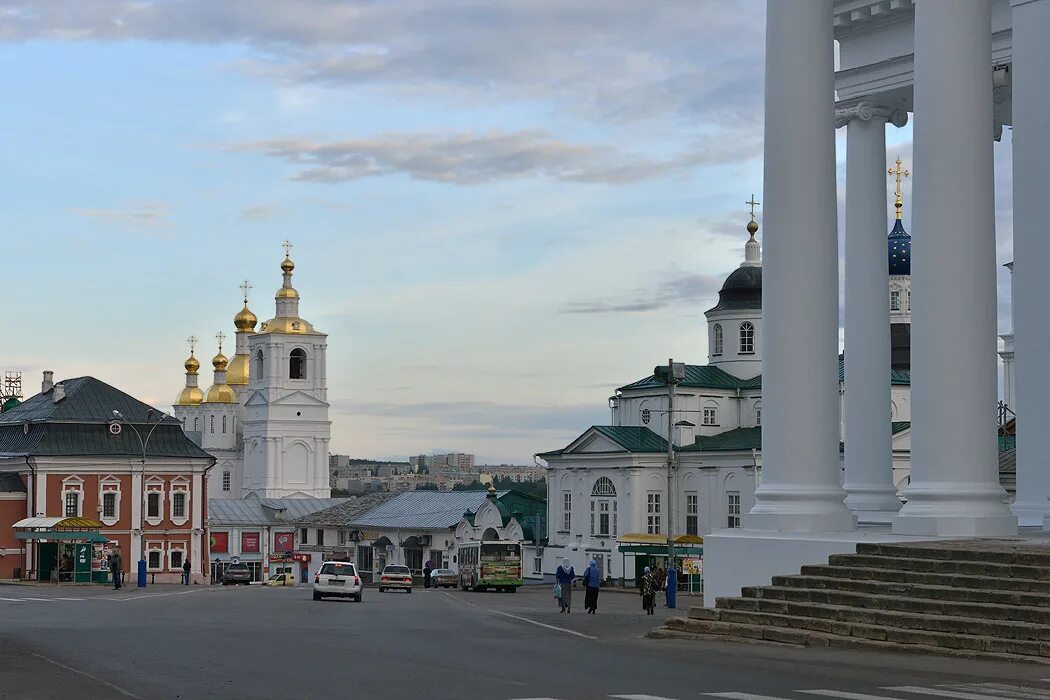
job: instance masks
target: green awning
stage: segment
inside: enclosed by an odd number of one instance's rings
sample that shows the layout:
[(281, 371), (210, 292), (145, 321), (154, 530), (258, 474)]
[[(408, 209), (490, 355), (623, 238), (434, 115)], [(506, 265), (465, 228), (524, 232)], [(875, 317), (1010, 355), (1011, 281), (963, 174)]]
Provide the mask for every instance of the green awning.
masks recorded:
[(41, 539), (54, 540), (73, 540), (82, 541), (90, 543), (106, 543), (110, 541), (100, 533), (94, 532), (49, 531), (33, 531), (29, 532), (19, 532), (15, 533), (18, 540), (37, 540)]
[[(623, 554), (629, 553), (634, 554), (667, 555), (668, 550), (667, 545), (641, 544), (618, 544), (618, 551)], [(674, 547), (674, 554), (681, 557), (700, 556), (703, 554), (703, 546), (699, 545), (687, 546), (679, 545)]]

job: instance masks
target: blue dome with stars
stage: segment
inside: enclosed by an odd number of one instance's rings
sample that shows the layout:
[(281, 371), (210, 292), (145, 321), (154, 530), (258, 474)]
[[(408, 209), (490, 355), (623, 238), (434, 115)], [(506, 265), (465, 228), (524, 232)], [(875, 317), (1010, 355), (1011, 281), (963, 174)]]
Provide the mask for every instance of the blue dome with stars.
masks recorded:
[(888, 237), (888, 269), (889, 275), (910, 275), (911, 236), (905, 230), (900, 219), (897, 219)]

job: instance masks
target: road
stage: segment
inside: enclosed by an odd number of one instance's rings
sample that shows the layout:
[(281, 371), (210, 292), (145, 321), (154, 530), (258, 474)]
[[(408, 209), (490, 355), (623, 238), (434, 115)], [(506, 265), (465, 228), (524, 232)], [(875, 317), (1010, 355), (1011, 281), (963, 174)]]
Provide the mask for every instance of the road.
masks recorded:
[(423, 590), (383, 593), (367, 588), (362, 604), (341, 600), (313, 601), (308, 585), (285, 589), (159, 586), (117, 592), (106, 588), (0, 586), (0, 698), (34, 699), (82, 697), (96, 699), (318, 698), (370, 696), (415, 700), (469, 699), (498, 700), (677, 700), (691, 698), (812, 700), (816, 698), (926, 700), (1050, 700), (1050, 667), (978, 662), (921, 656), (644, 639), (667, 611), (650, 618), (641, 614), (638, 596), (603, 592), (598, 615), (560, 615), (547, 587), (521, 589), (517, 594)]

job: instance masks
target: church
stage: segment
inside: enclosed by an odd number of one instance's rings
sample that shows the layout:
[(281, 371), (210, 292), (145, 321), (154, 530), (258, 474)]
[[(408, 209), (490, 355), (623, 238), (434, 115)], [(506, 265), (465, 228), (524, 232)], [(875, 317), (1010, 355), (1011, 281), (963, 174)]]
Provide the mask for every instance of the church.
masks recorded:
[(217, 459), (210, 481), (209, 498), (240, 498), (252, 494), (262, 498), (329, 498), (328, 458), (331, 433), (326, 378), (326, 335), (300, 316), (300, 295), (291, 282), (295, 266), (290, 257), (291, 245), (285, 242), (285, 257), (280, 266), (283, 280), (275, 295), (275, 316), (259, 325), (257, 316), (248, 308), (248, 282), (243, 283), (244, 307), (234, 316), (235, 354), (231, 360), (222, 353), (223, 333), (217, 334), (218, 352), (212, 359), (213, 383), (205, 392), (198, 385), (199, 360), (195, 356), (195, 338), (190, 337), (190, 356), (185, 362), (186, 382), (174, 405), (174, 414), (189, 437)]
[[(741, 527), (741, 516), (754, 506), (754, 492), (761, 480), (763, 339), (762, 264), (753, 196), (744, 261), (727, 277), (719, 293), (718, 303), (706, 312), (708, 364), (684, 366), (684, 375), (668, 384), (668, 365), (657, 366), (651, 375), (618, 388), (610, 399), (610, 425), (592, 426), (565, 448), (536, 455), (548, 463), (549, 539), (543, 557), (544, 572), (550, 574), (565, 557), (579, 570), (594, 558), (606, 578), (634, 580), (639, 574), (643, 559), (619, 553), (619, 539), (629, 534), (656, 535), (706, 535), (714, 530)], [(896, 221), (886, 241), (887, 276), (885, 284), (892, 353), (889, 405), (893, 482), (899, 494), (908, 483), (910, 455), (910, 374), (909, 370), (911, 237), (903, 227), (901, 180), (906, 174), (900, 163), (889, 174), (896, 177)], [(856, 512), (860, 522), (888, 522), (879, 511), (865, 512), (862, 505)], [(845, 395), (843, 355), (839, 355), (837, 371), (841, 415)], [(669, 434), (675, 463), (672, 487), (668, 487)], [(845, 425), (839, 421), (840, 442), (845, 436)]]

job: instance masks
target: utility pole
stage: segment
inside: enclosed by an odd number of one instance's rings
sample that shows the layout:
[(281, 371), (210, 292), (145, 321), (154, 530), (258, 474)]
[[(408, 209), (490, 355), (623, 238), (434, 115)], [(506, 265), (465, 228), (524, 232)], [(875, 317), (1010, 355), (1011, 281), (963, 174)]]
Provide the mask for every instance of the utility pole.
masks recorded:
[(677, 582), (674, 553), (673, 517), (674, 511), (674, 489), (673, 480), (675, 463), (674, 444), (674, 405), (676, 384), (680, 380), (685, 378), (685, 363), (674, 363), (673, 359), (669, 358), (667, 370), (668, 395), (667, 464), (667, 527), (668, 561), (666, 591), (667, 607), (674, 609), (676, 605), (676, 590)]

